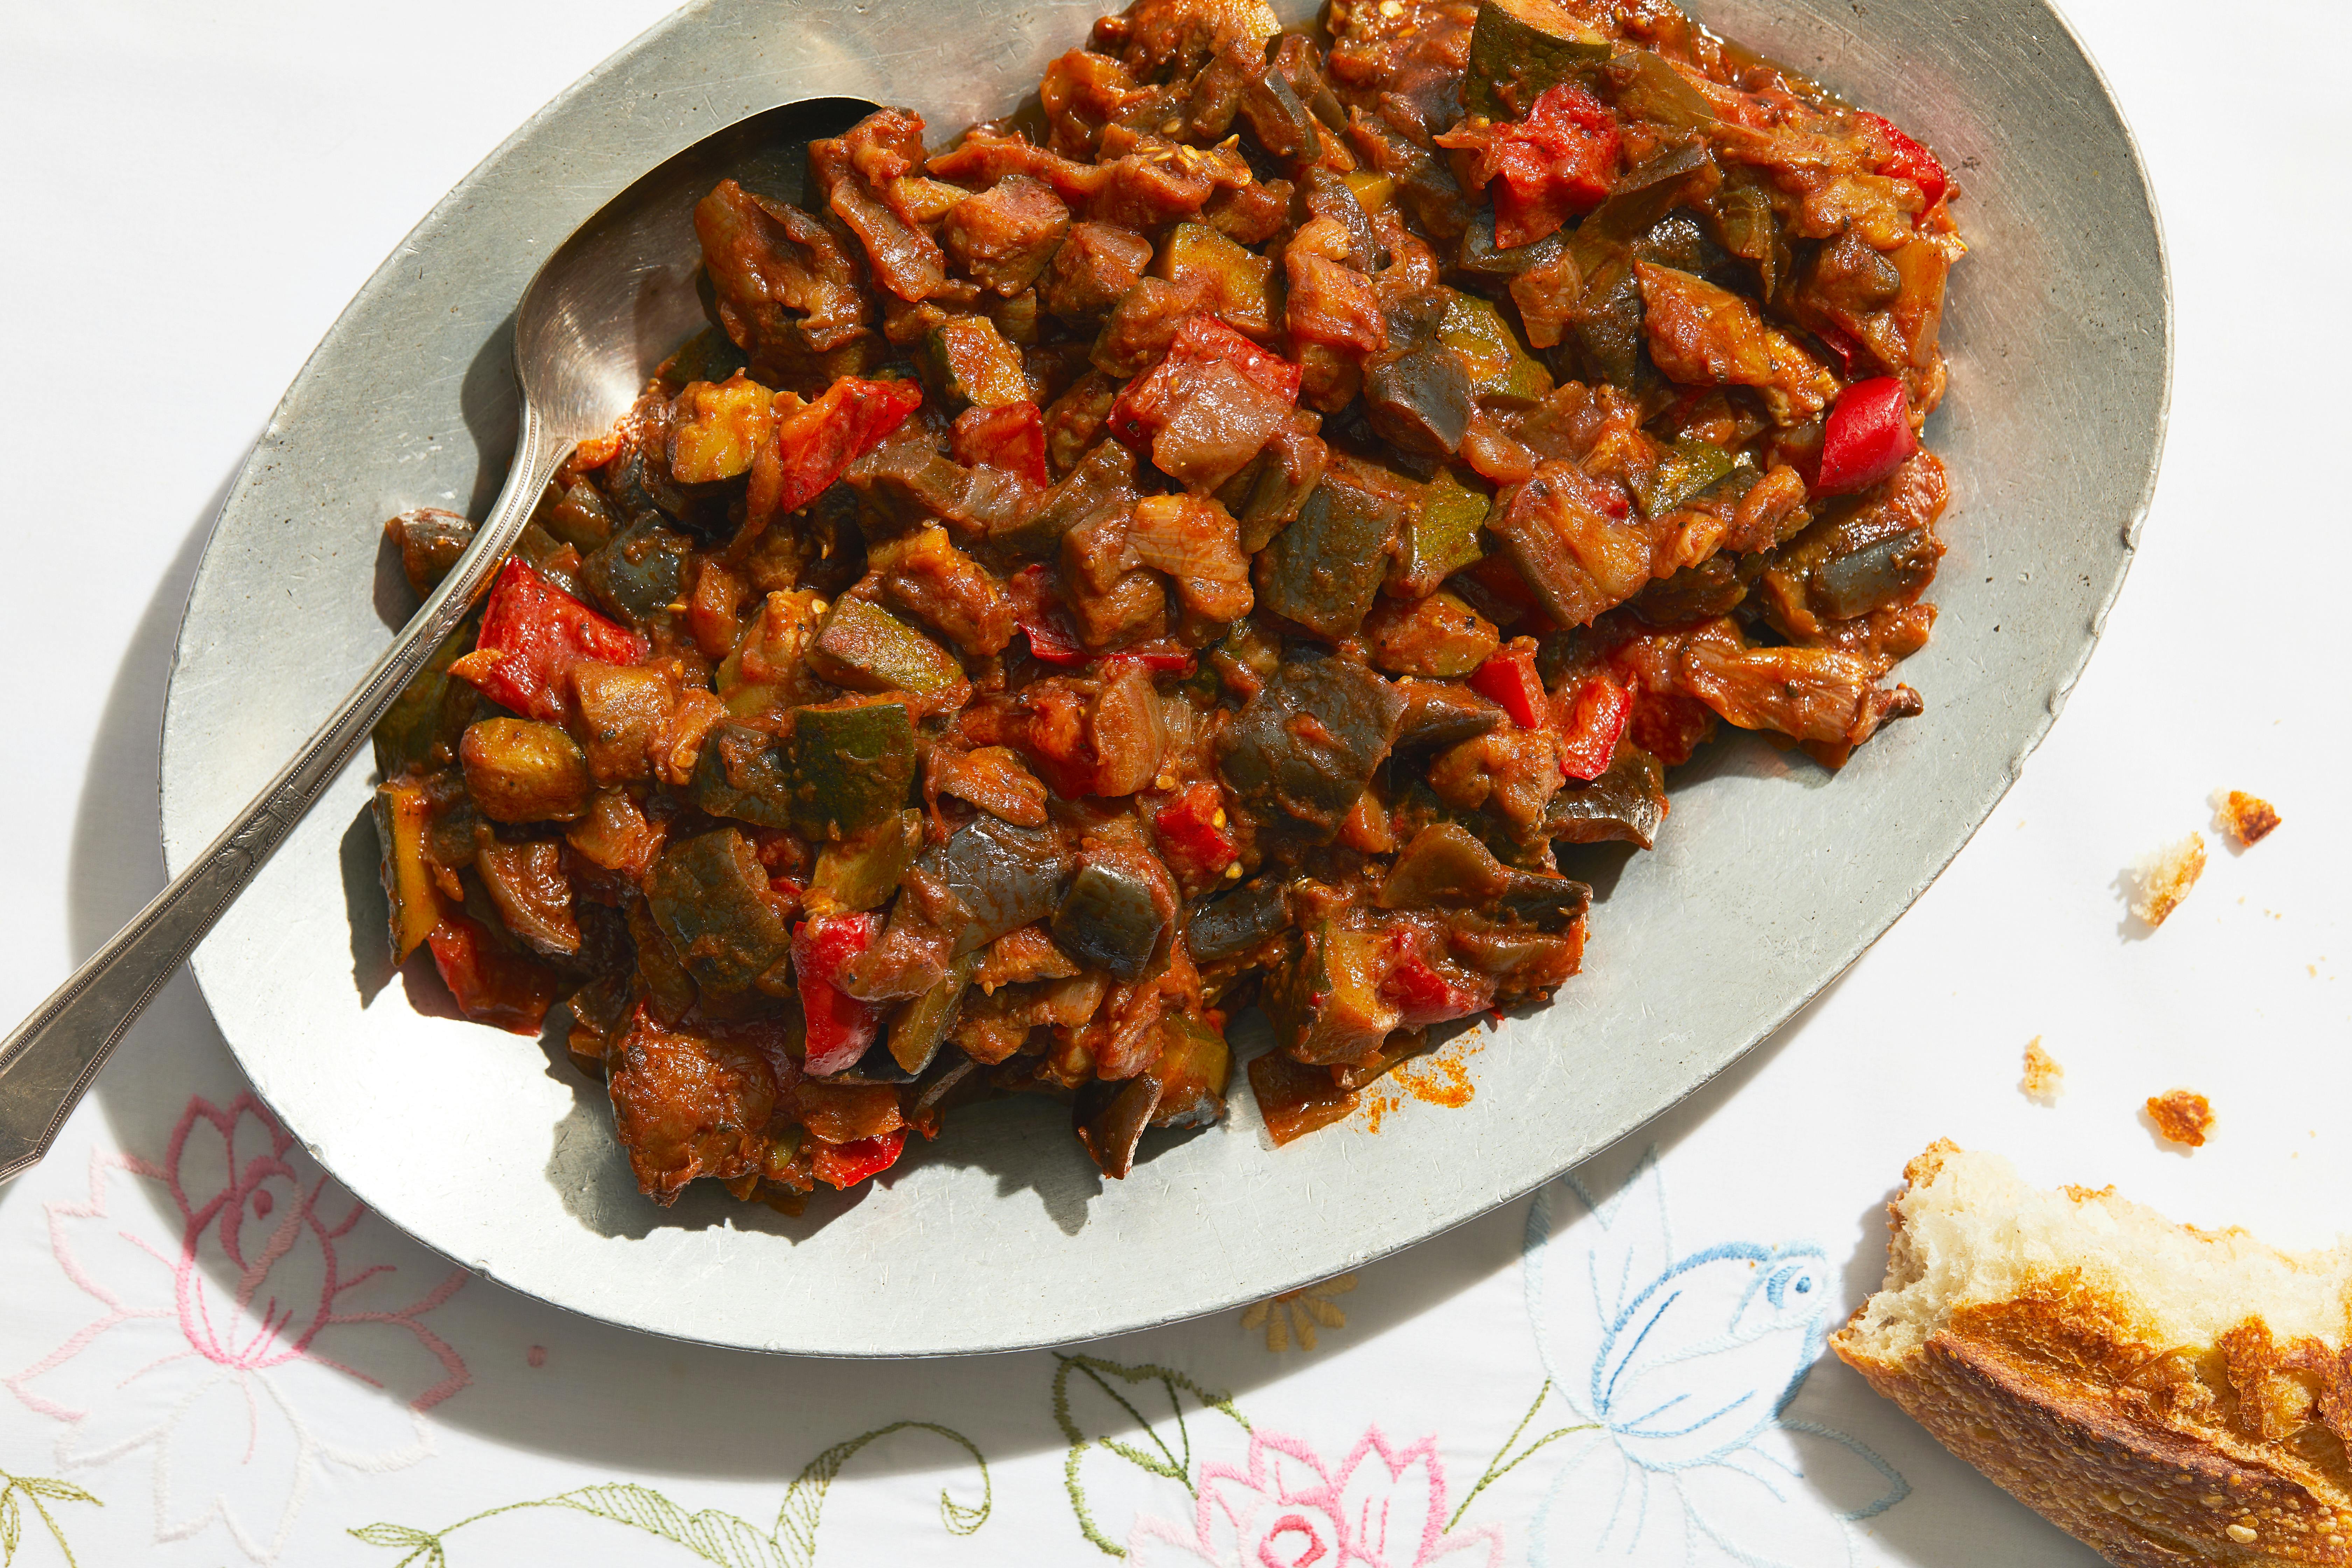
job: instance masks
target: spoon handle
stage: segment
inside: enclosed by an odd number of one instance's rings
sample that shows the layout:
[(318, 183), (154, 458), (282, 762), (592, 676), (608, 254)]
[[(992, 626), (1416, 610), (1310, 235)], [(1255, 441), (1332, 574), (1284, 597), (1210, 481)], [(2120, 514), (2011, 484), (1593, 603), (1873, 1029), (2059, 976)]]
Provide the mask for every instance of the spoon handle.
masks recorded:
[(492, 511), (449, 574), (327, 721), (210, 846), (4, 1040), (0, 1040), (0, 1182), (37, 1163), (117, 1042), (331, 783), (407, 683), (468, 612), (529, 519), (561, 456), (549, 450), (540, 420), (527, 404), (522, 410), (517, 456)]

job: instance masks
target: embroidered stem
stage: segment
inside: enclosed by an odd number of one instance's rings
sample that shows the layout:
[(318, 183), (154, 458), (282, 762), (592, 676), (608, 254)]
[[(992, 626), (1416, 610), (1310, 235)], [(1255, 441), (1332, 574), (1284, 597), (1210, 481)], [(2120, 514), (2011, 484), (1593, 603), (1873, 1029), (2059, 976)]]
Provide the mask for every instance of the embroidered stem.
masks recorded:
[(661, 1492), (631, 1483), (611, 1483), (488, 1509), (432, 1532), (381, 1522), (348, 1531), (371, 1544), (408, 1550), (395, 1568), (423, 1563), (425, 1568), (446, 1568), (446, 1536), (483, 1520), (527, 1509), (563, 1508), (627, 1525), (675, 1543), (719, 1568), (813, 1568), (824, 1496), (845, 1462), (873, 1441), (908, 1428), (931, 1432), (963, 1448), (979, 1468), (983, 1494), (976, 1505), (959, 1504), (944, 1488), (939, 1496), (942, 1526), (952, 1535), (970, 1535), (986, 1521), (992, 1505), (992, 1485), (983, 1454), (968, 1438), (946, 1426), (923, 1421), (899, 1421), (829, 1447), (810, 1462), (789, 1487), (772, 1534), (725, 1510), (710, 1510), (688, 1515)]
[(22, 1515), (17, 1500), (20, 1494), (37, 1514), (57, 1545), (68, 1568), (79, 1568), (65, 1533), (47, 1505), (47, 1501), (78, 1501), (103, 1507), (99, 1498), (69, 1483), (49, 1478), (18, 1477), (0, 1470), (0, 1568), (12, 1563), (21, 1541)]
[(1509, 1451), (1523, 1435), (1554, 1386), (1547, 1378), (1531, 1405), (1475, 1484), (1470, 1489), (1445, 1524), (1449, 1533), (1481, 1492), (1544, 1447), (1559, 1438), (1579, 1433), (1597, 1429), (1598, 1423), (1587, 1423), (1558, 1428), (1534, 1440), (1514, 1457)]
[[(1105, 1555), (1125, 1557), (1126, 1550), (1105, 1535), (1094, 1521), (1080, 1476), (1081, 1460), (1089, 1447), (1100, 1447), (1157, 1477), (1175, 1480), (1193, 1491), (1191, 1438), (1180, 1394), (1191, 1395), (1197, 1407), (1215, 1410), (1248, 1431), (1249, 1426), (1227, 1395), (1208, 1391), (1187, 1375), (1156, 1364), (1128, 1365), (1085, 1355), (1058, 1354), (1052, 1393), (1055, 1417), (1069, 1445), (1065, 1468), (1066, 1489), (1082, 1536)], [(1090, 1436), (1080, 1429), (1072, 1413), (1069, 1394), (1070, 1377), (1075, 1371), (1098, 1389), (1130, 1419), (1158, 1453), (1108, 1436)], [(1167, 1396), (1177, 1432), (1174, 1448), (1133, 1403), (1113, 1384), (1113, 1379), (1131, 1386), (1157, 1382)]]

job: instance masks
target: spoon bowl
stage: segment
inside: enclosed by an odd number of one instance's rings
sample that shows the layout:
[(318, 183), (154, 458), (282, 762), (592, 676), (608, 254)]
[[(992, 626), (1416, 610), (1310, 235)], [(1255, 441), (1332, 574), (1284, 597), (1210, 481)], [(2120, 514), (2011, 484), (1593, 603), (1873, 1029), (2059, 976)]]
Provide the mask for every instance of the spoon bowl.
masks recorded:
[(460, 559), (352, 689), (268, 785), (151, 902), (0, 1044), (0, 1182), (37, 1163), (119, 1039), (338, 775), (389, 706), (471, 608), (529, 520), (557, 467), (580, 441), (602, 433), (631, 405), (649, 372), (702, 323), (693, 207), (721, 178), (797, 202), (810, 141), (841, 133), (876, 106), (852, 98), (800, 99), (735, 121), (664, 161), (590, 216), (541, 266), (515, 307), (512, 364), (522, 399), (517, 447), (502, 490)]

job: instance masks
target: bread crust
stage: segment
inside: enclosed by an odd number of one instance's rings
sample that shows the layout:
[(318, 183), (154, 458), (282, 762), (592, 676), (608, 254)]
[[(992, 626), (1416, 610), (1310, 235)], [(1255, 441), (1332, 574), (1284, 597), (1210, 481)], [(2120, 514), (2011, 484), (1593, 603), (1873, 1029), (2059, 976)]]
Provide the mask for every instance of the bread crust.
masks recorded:
[[(2000, 1300), (1961, 1305), (1899, 1361), (1876, 1353), (1860, 1328), (1869, 1304), (1830, 1341), (1838, 1354), (1952, 1451), (2052, 1521), (2125, 1568), (2179, 1568), (2185, 1564), (2352, 1564), (2352, 1464), (2347, 1464), (2344, 1435), (2352, 1425), (2352, 1352), (2310, 1338), (2280, 1343), (2256, 1312), (2208, 1345), (2170, 1343), (2139, 1303), (2074, 1269), (2038, 1273)], [(1893, 1205), (1890, 1258), (1910, 1258), (1900, 1195)], [(1937, 1145), (1906, 1171), (1915, 1184), (1929, 1179), (1948, 1145)]]

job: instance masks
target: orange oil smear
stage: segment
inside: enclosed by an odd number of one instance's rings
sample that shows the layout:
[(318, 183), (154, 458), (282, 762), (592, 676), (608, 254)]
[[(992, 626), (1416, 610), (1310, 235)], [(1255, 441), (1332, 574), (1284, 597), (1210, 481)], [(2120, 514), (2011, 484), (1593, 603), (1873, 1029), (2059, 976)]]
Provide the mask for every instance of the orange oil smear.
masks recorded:
[(1483, 1048), (1482, 1043), (1466, 1037), (1465, 1043), (1431, 1056), (1410, 1060), (1395, 1068), (1381, 1084), (1363, 1091), (1361, 1102), (1365, 1130), (1377, 1134), (1387, 1116), (1401, 1110), (1408, 1098), (1425, 1103), (1458, 1109), (1468, 1104), (1475, 1096), (1475, 1087), (1463, 1059)]

